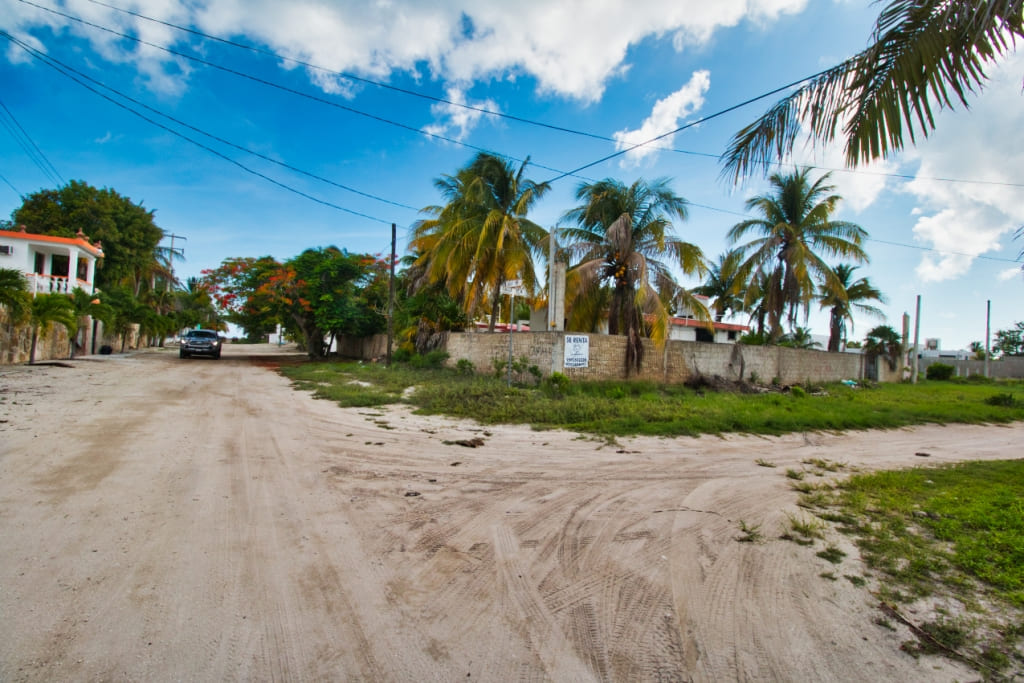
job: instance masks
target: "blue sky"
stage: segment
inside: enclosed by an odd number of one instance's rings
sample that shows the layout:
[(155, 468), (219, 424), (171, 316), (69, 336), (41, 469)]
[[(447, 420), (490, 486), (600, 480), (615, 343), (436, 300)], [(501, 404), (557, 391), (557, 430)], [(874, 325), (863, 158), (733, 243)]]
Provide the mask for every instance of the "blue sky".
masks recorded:
[[(879, 6), (868, 2), (828, 0), (740, 0), (656, 2), (527, 1), (522, 2), (382, 0), (375, 2), (240, 0), (0, 0), (3, 32), (75, 71), (93, 88), (209, 149), (203, 149), (93, 93), (5, 38), (0, 46), (0, 122), (0, 216), (9, 217), (22, 196), (75, 179), (110, 188), (152, 210), (161, 229), (187, 238), (177, 272), (183, 278), (235, 256), (291, 257), (307, 247), (333, 244), (357, 252), (387, 253), (394, 221), (401, 251), (420, 208), (440, 202), (432, 181), (465, 165), (480, 148), (531, 162), (529, 177), (546, 181), (623, 149), (623, 143), (650, 139), (807, 76), (865, 47)], [(1024, 220), (1023, 57), (1015, 56), (990, 70), (992, 82), (967, 110), (942, 112), (935, 134), (887, 162), (847, 172), (837, 149), (800, 147), (796, 160), (830, 170), (843, 203), (838, 215), (867, 229), (871, 262), (858, 269), (887, 295), (886, 316), (896, 330), (922, 294), (921, 337), (940, 337), (944, 348), (962, 347), (985, 336), (985, 300), (992, 300), (993, 331), (1024, 319), (1024, 278), (1014, 261), (1024, 242), (1011, 239)], [(555, 182), (532, 218), (549, 228), (572, 206), (579, 182), (611, 177), (625, 181), (669, 177), (676, 192), (691, 202), (690, 216), (675, 232), (714, 257), (729, 247), (724, 234), (744, 216), (744, 200), (767, 189), (763, 177), (750, 178), (738, 186), (721, 178), (717, 159), (733, 134), (775, 101), (771, 97)], [(339, 76), (337, 72), (586, 134), (580, 135), (456, 107)], [(178, 30), (169, 23), (256, 48), (248, 51)], [(812, 309), (811, 331), (827, 335), (826, 315)], [(851, 338), (859, 338), (879, 320), (857, 318)], [(29, 156), (19, 126), (52, 167)]]

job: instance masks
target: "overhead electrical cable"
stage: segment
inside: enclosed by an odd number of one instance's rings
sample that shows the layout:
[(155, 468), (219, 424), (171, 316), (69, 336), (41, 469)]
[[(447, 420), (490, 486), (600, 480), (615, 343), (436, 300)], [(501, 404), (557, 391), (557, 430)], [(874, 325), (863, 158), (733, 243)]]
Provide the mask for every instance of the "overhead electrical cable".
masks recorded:
[[(492, 151), (463, 141), (428, 131), (336, 102), (332, 100), (305, 92), (256, 76), (228, 67), (117, 31), (50, 8), (43, 7), (27, 0), (18, 0), (48, 12), (83, 24), (111, 34), (223, 72), (335, 108), (424, 136), (476, 151), (494, 155), (520, 162), (525, 160)], [(558, 173), (559, 169), (532, 163), (539, 168)]]
[(28, 133), (21, 125), (13, 114), (1, 100), (0, 106), (7, 117), (0, 117), (0, 121), (26, 154), (48, 179), (58, 185), (64, 185), (64, 179)]
[[(459, 102), (318, 65), (244, 43), (230, 40), (97, 0), (87, 0), (93, 4), (215, 42), (350, 80), (430, 101), (487, 115), (560, 132), (618, 144), (622, 142), (616, 138)], [(927, 180), (935, 182), (1013, 187), (1024, 187), (1024, 183), (971, 179), (919, 176), (861, 169), (838, 168), (809, 164), (797, 164), (793, 162), (773, 161), (764, 163), (768, 166), (793, 167), (806, 167), (825, 171), (856, 175), (867, 175), (907, 180)], [(657, 150), (718, 160), (722, 157), (717, 154), (680, 149), (675, 147), (653, 145), (657, 141), (695, 125), (818, 77), (825, 72), (819, 72), (772, 91), (747, 100), (743, 103), (681, 127), (635, 146), (626, 148), (594, 163), (594, 165), (641, 147), (652, 147)], [(18, 0), (24, 4), (145, 45), (215, 68), (222, 68), (203, 60), (139, 38), (27, 0)], [(479, 151), (495, 153), (469, 144), (381, 118), (377, 119), (429, 136)], [(288, 89), (243, 73), (228, 69), (232, 73), (256, 80), (267, 85)], [(346, 110), (362, 115), (373, 116), (352, 108)], [(558, 173), (558, 170), (534, 163), (538, 167)], [(519, 162), (524, 160), (504, 155), (497, 155)]]
[(419, 212), (419, 208), (381, 197), (343, 184), (304, 170), (223, 138), (180, 120), (138, 100), (76, 69), (65, 63), (50, 57), (53, 61), (64, 69), (133, 104), (174, 123), (222, 144), (247, 153), (268, 162), (282, 167), (299, 174), (352, 193), (377, 201), (401, 208)]
[(379, 223), (390, 225), (395, 222), (350, 209), (320, 198), (298, 189), (253, 169), (217, 150), (147, 116), (93, 87), (67, 70), (58, 62), (4, 31), (0, 29), (0, 35), (20, 47), (30, 55), (91, 92), (151, 124), (204, 150), (226, 161), (248, 173), (261, 178), (283, 189), (325, 206)]

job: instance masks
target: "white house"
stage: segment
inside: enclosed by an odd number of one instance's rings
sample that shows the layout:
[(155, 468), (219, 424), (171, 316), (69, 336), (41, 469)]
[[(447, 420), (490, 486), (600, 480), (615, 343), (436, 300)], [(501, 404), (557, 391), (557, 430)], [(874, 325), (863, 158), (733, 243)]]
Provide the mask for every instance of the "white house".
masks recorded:
[(14, 269), (23, 273), (28, 280), (30, 289), (33, 296), (39, 293), (70, 293), (76, 286), (91, 294), (94, 290), (96, 261), (104, 256), (100, 243), (91, 244), (88, 238), (81, 231), (73, 238), (27, 233), (24, 226), (15, 231), (0, 230), (0, 268)]

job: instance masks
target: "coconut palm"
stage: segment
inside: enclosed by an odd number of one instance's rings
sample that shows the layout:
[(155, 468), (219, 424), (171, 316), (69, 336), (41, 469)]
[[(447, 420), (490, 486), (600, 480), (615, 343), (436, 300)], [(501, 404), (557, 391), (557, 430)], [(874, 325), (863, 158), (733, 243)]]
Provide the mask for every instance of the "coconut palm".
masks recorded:
[(805, 327), (793, 327), (793, 330), (782, 337), (779, 342), (779, 346), (786, 346), (799, 349), (813, 349), (822, 345), (813, 339), (810, 329)]
[(846, 160), (850, 166), (891, 155), (903, 148), (905, 140), (913, 144), (918, 135), (927, 136), (935, 127), (935, 110), (968, 105), (968, 97), (977, 93), (988, 79), (984, 69), (1015, 50), (1017, 39), (1024, 37), (1022, 22), (1022, 0), (889, 0), (877, 19), (871, 41), (866, 49), (809, 80), (735, 135), (724, 157), (724, 172), (739, 177), (789, 155), (797, 137), (805, 127), (813, 139), (827, 145), (838, 137), (845, 145)]
[(801, 310), (807, 318), (810, 303), (816, 293), (815, 280), (834, 286), (837, 278), (822, 256), (840, 257), (863, 262), (869, 260), (861, 246), (867, 234), (860, 226), (849, 222), (832, 220), (831, 216), (841, 198), (827, 182), (831, 174), (826, 174), (812, 183), (809, 178), (809, 169), (803, 168), (788, 174), (773, 174), (770, 180), (774, 192), (753, 197), (746, 202), (746, 210), (759, 212), (763, 217), (748, 219), (732, 227), (727, 236), (734, 243), (751, 233), (761, 235), (739, 247), (745, 258), (739, 269), (748, 281), (765, 275), (767, 279), (760, 295), (768, 316), (770, 342), (777, 342), (784, 332), (783, 319), (791, 329), (796, 326), (797, 316)]
[(673, 219), (686, 220), (686, 201), (669, 188), (667, 178), (650, 182), (639, 180), (628, 186), (612, 178), (578, 186), (576, 198), (583, 203), (566, 214), (566, 218), (578, 225), (561, 230), (567, 241), (566, 251), (577, 261), (567, 276), (567, 300), (569, 304), (571, 327), (580, 318), (592, 317), (598, 303), (608, 302), (608, 332), (627, 336), (626, 370), (639, 369), (642, 359), (642, 337), (646, 331), (657, 345), (668, 339), (669, 304), (688, 307), (699, 319), (710, 321), (710, 314), (701, 302), (675, 282), (673, 269), (688, 275), (702, 275), (705, 270), (703, 255), (699, 247), (672, 236)]
[(31, 298), (28, 289), (28, 283), (22, 273), (16, 269), (0, 268), (0, 305), (7, 309), (9, 319), (11, 324), (23, 320), (29, 310)]
[(46, 334), (51, 328), (53, 323), (59, 323), (67, 329), (69, 338), (73, 336), (77, 330), (77, 320), (73, 304), (68, 296), (63, 294), (54, 293), (50, 294), (40, 294), (33, 298), (30, 305), (29, 322), (32, 330), (29, 363), (34, 364), (38, 338), (40, 334)]
[(863, 351), (869, 358), (882, 357), (886, 359), (891, 370), (895, 370), (902, 356), (902, 341), (900, 336), (891, 326), (881, 325), (874, 328), (868, 332), (863, 345)]
[(693, 294), (712, 297), (714, 301), (711, 308), (714, 314), (716, 322), (721, 322), (727, 313), (743, 310), (744, 306), (744, 298), (741, 294), (746, 285), (739, 276), (739, 267), (742, 262), (742, 253), (736, 250), (731, 250), (718, 256), (717, 262), (709, 264), (709, 271), (703, 284), (691, 290)]
[[(76, 327), (81, 328), (86, 322), (87, 317), (107, 323), (113, 318), (114, 312), (110, 306), (102, 303), (96, 294), (90, 294), (80, 287), (76, 287), (71, 292), (70, 299), (76, 320)], [(75, 339), (72, 339), (70, 346), (70, 357), (74, 358), (75, 348)]]
[(853, 331), (853, 313), (857, 312), (879, 318), (884, 317), (883, 311), (865, 302), (872, 301), (887, 303), (884, 295), (865, 278), (852, 280), (853, 272), (858, 267), (847, 264), (840, 264), (834, 268), (835, 279), (821, 283), (819, 297), (821, 308), (830, 308), (830, 334), (827, 351), (838, 352), (846, 339), (847, 332), (846, 323), (849, 322), (850, 331)]
[(488, 153), (480, 153), (454, 176), (444, 176), (434, 183), (448, 202), (444, 205), (424, 208), (434, 218), (417, 222), (410, 247), (421, 254), (420, 263), (431, 283), (444, 282), (452, 296), (458, 299), (471, 319), (482, 309), (485, 297), (490, 305), (489, 329), (493, 331), (497, 316), (502, 284), (518, 278), (530, 292), (536, 285), (533, 257), (539, 250), (547, 232), (527, 217), (533, 205), (549, 189), (547, 183), (537, 183), (524, 177), (528, 159), (516, 169), (511, 162)]

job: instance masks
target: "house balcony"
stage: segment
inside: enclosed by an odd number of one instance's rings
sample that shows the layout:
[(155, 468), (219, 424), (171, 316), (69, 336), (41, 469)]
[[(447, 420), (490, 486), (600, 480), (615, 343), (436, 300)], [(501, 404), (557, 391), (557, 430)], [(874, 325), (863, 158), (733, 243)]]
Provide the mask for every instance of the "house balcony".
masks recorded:
[(66, 276), (62, 276), (33, 273), (24, 274), (29, 284), (29, 290), (32, 295), (52, 293), (70, 294), (74, 288), (79, 287), (91, 294), (93, 290), (91, 283), (83, 280), (73, 279)]

